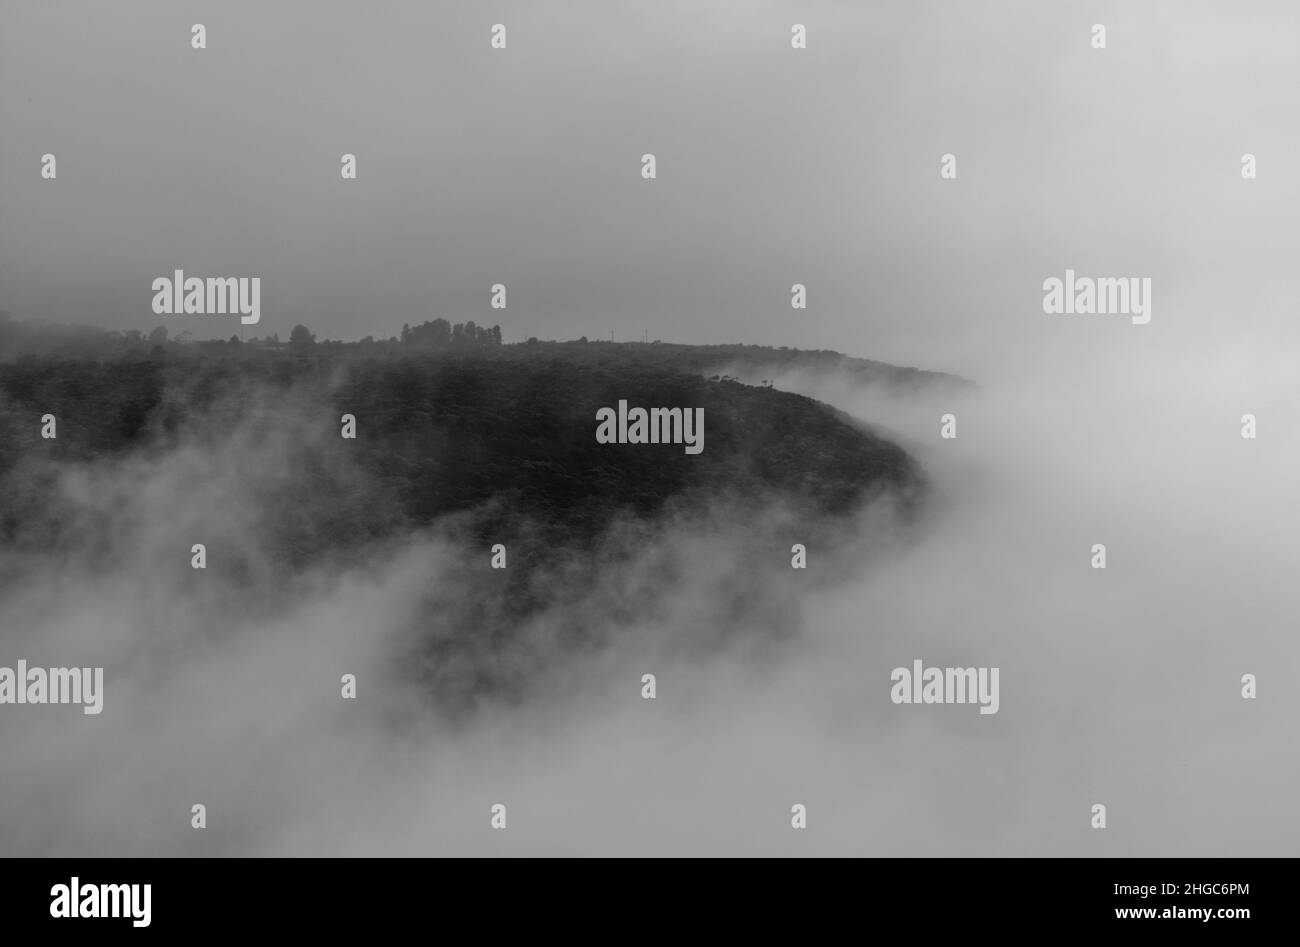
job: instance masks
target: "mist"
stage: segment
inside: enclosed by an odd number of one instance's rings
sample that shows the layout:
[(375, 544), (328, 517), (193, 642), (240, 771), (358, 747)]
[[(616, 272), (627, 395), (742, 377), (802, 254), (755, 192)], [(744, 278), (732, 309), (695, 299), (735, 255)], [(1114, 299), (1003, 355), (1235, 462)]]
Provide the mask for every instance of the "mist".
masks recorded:
[[(468, 553), (437, 528), (406, 536), (364, 566), (326, 562), (292, 575), (257, 557), (257, 498), (282, 464), (236, 431), (221, 450), (185, 443), (164, 456), (133, 455), (105, 471), (67, 473), (61, 491), (112, 544), (94, 557), (33, 561), (0, 596), (5, 652), (35, 664), (105, 666), (104, 713), (86, 717), (76, 708), (11, 708), (0, 720), (0, 751), (9, 762), (0, 843), (8, 854), (446, 854), (1265, 855), (1294, 851), (1296, 830), (1286, 814), (1297, 765), (1288, 725), (1300, 699), (1281, 676), (1300, 654), (1286, 619), (1298, 613), (1296, 510), (1289, 501), (1298, 448), (1279, 431), (1279, 409), (1299, 396), (1282, 356), (1249, 350), (1250, 377), (1198, 363), (1111, 358), (1102, 386), (1063, 371), (1054, 386), (993, 379), (967, 392), (896, 396), (832, 376), (775, 378), (776, 386), (821, 398), (906, 445), (923, 465), (931, 487), (920, 521), (902, 526), (883, 501), (860, 511), (847, 544), (809, 551), (809, 569), (789, 585), (790, 519), (769, 506), (770, 553), (702, 522), (665, 521), (621, 562), (572, 580), (589, 589), (528, 620), (529, 686), (521, 700), (488, 701), (470, 716), (445, 714), (404, 666), (428, 599)], [(1001, 668), (1000, 711), (984, 717), (971, 705), (894, 705), (889, 698), (890, 670), (912, 663)], [(192, 535), (223, 535), (266, 581), (216, 571), (195, 584), (170, 564)], [(737, 624), (728, 576), (785, 570), (777, 620)], [(565, 628), (610, 611), (611, 599), (641, 601), (649, 588), (658, 604), (584, 648), (561, 645)], [(808, 831), (790, 831), (790, 806), (808, 806)], [(1107, 805), (1109, 829), (1089, 828), (1090, 805)], [(1258, 414), (1259, 439), (1240, 437), (1241, 414)], [(507, 805), (508, 831), (489, 828), (490, 806)], [(340, 699), (341, 674), (357, 675), (358, 700)], [(1242, 674), (1259, 676), (1259, 699), (1240, 697)], [(189, 828), (191, 804), (207, 806), (208, 829)], [(1090, 568), (1092, 544), (1107, 545), (1107, 569)], [(939, 438), (940, 416), (955, 414), (958, 437)], [(657, 698), (641, 699), (642, 674), (656, 675)]]
[[(259, 337), (304, 324), (323, 338), (386, 337), (433, 315), (499, 321), (508, 338), (639, 338), (820, 348), (968, 377), (975, 388), (895, 392), (836, 373), (728, 372), (825, 401), (913, 454), (929, 483), (919, 518), (905, 520), (884, 496), (841, 523), (834, 544), (817, 544), (779, 502), (612, 528), (606, 559), (590, 567), (560, 557), (544, 577), (564, 593), (503, 640), (458, 625), (484, 594), (452, 521), (293, 569), (269, 548), (264, 523), (280, 503), (312, 500), (300, 459), (327, 455), (302, 403), (259, 402), (239, 421), (113, 459), (60, 468), (26, 459), (25, 482), (58, 483), (49, 519), (74, 531), (76, 545), (42, 553), (0, 547), (0, 663), (105, 667), (104, 712), (6, 705), (0, 715), (0, 853), (8, 855), (1294, 855), (1300, 838), (1294, 803), (1300, 598), (1297, 407), (1296, 174), (1295, 5), (1277, 0), (1071, 4), (987, 2), (675, 4), (347, 4), (28, 4), (0, 1), (0, 308), (19, 318), (246, 339), (238, 321), (152, 314), (151, 280), (175, 272), (259, 276), (266, 288)], [(1041, 285), (1065, 271), (1152, 279), (1152, 320), (1043, 313)], [(1000, 709), (891, 703), (890, 672), (914, 662), (1001, 668)], [(439, 694), (472, 693), (484, 671), (519, 685), (451, 713)], [(185, 551), (206, 541), (213, 566), (196, 575)], [(510, 25), (509, 53), (487, 45), (497, 18)], [(807, 23), (809, 47), (791, 57), (790, 24)], [(807, 571), (789, 569), (791, 544), (809, 542)], [(643, 152), (659, 156), (653, 185), (637, 174)], [(509, 309), (488, 308), (497, 281), (510, 284)], [(208, 24), (209, 48), (189, 48), (193, 22)], [(790, 309), (792, 283), (807, 284), (808, 310)], [(357, 180), (338, 176), (342, 154), (357, 154)], [(1093, 22), (1109, 26), (1106, 50), (1088, 44)], [(58, 179), (41, 179), (43, 153), (58, 154)], [(490, 828), (492, 805), (508, 806), (508, 830)], [(357, 700), (341, 699), (341, 675), (357, 675)], [(791, 830), (793, 804), (807, 805), (807, 831)], [(1242, 699), (1242, 675), (1257, 675), (1258, 699)], [(957, 178), (938, 177), (944, 154), (957, 155)], [(207, 829), (190, 828), (192, 805), (207, 806)], [(1241, 177), (1244, 154), (1258, 156), (1259, 178)], [(1106, 805), (1107, 829), (1090, 827), (1092, 805)], [(656, 675), (657, 698), (642, 700), (642, 675)], [(1240, 436), (1244, 414), (1257, 416), (1258, 438)], [(324, 465), (339, 484), (356, 471)]]

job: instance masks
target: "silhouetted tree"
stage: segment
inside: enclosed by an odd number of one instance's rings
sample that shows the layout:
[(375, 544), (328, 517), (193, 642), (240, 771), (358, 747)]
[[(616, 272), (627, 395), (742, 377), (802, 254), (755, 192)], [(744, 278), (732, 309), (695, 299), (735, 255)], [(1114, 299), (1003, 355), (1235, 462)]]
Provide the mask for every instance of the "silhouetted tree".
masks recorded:
[(426, 348), (442, 348), (448, 346), (501, 345), (501, 331), (499, 326), (494, 326), (490, 329), (479, 325), (471, 320), (464, 323), (451, 324), (446, 319), (439, 318), (413, 327), (403, 326), (401, 342)]

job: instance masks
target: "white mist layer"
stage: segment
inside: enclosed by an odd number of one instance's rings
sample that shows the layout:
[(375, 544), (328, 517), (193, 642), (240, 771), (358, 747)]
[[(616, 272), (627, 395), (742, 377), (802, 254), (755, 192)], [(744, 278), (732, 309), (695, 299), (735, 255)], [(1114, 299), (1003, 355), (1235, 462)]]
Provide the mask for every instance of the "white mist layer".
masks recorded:
[[(407, 641), (403, 629), (455, 550), (431, 536), (413, 541), (363, 573), (311, 572), (267, 607), (242, 607), (239, 588), (212, 588), (193, 598), (159, 578), (161, 561), (207, 526), (239, 532), (228, 513), (253, 460), (226, 457), (229, 473), (195, 497), (193, 455), (180, 451), (145, 473), (126, 468), (116, 491), (82, 491), (85, 505), (118, 503), (121, 557), (104, 577), (36, 571), (0, 596), (0, 664), (104, 665), (104, 713), (85, 717), (77, 707), (0, 707), (0, 747), (5, 773), (0, 846), (6, 854), (459, 854), (1265, 855), (1294, 853), (1300, 834), (1289, 800), (1298, 771), (1289, 725), (1300, 708), (1295, 686), (1300, 516), (1293, 501), (1298, 439), (1286, 433), (1298, 393), (1281, 354), (1244, 350), (1232, 359), (1111, 360), (1104, 375), (1040, 373), (1017, 382), (989, 381), (959, 402), (899, 401), (830, 377), (777, 379), (903, 437), (933, 479), (934, 497), (916, 538), (856, 566), (848, 581), (814, 586), (821, 550), (809, 548), (809, 592), (791, 640), (765, 648), (737, 633), (720, 650), (690, 646), (717, 608), (719, 575), (762, 552), (696, 533), (668, 536), (688, 577), (664, 592), (666, 614), (637, 628), (613, 629), (615, 644), (594, 654), (557, 652), (555, 672), (526, 706), (485, 712), (458, 724), (438, 716), (392, 666)], [(982, 717), (974, 705), (892, 705), (889, 672), (918, 658), (928, 665), (1001, 667), (1000, 712)], [(1240, 438), (1240, 415), (1258, 414), (1259, 439)], [(358, 675), (358, 700), (340, 699), (340, 675)], [(940, 440), (938, 417), (957, 414), (958, 438)], [(1240, 677), (1258, 675), (1259, 699), (1242, 700)], [(641, 700), (641, 674), (657, 675), (658, 699)], [(490, 829), (490, 807), (507, 805), (508, 829)], [(792, 804), (808, 806), (808, 829), (790, 828)], [(1106, 544), (1108, 569), (1090, 568), (1092, 544)], [(1107, 805), (1108, 828), (1090, 828), (1092, 804)], [(207, 806), (207, 829), (190, 828), (192, 804)], [(863, 516), (864, 545), (877, 533), (873, 519)], [(565, 611), (539, 619), (564, 627)], [(599, 608), (597, 595), (572, 610)]]

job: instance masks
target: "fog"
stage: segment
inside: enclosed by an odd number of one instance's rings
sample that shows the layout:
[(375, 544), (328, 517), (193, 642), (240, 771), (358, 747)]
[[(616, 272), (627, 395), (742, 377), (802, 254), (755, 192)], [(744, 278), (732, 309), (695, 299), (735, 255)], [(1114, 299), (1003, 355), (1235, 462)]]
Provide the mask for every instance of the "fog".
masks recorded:
[[(227, 2), (218, 9), (150, 0), (119, 7), (77, 0), (56, 6), (0, 0), (0, 306), (18, 317), (147, 330), (159, 324), (203, 338), (288, 333), (300, 321), (323, 338), (387, 337), (434, 316), (501, 325), (507, 341), (581, 337), (818, 347), (987, 380), (1015, 365), (1070, 361), (1107, 334), (1039, 320), (1042, 280), (1064, 271), (1154, 279), (1153, 338), (1191, 329), (1183, 302), (1200, 301), (1205, 321), (1256, 325), (1263, 302), (1295, 296), (1297, 177), (1286, 169), (1297, 148), (1294, 44), (1300, 13), (1289, 0), (1042, 3), (1034, 0), (849, 4), (822, 0), (733, 4), (584, 0), (549, 5), (505, 0), (489, 11), (474, 3)], [(153, 315), (151, 281), (179, 267), (192, 275), (262, 277), (262, 322)], [(790, 286), (808, 286), (808, 311), (791, 313)], [(491, 23), (509, 27), (509, 49), (489, 48)], [(808, 26), (808, 49), (789, 49), (791, 23)], [(40, 179), (40, 156), (58, 156), (58, 181)], [(193, 22), (207, 24), (208, 49), (188, 47)], [(641, 154), (657, 155), (658, 179), (639, 179)], [(509, 286), (509, 308), (490, 309), (490, 286)], [(357, 155), (358, 179), (340, 180), (341, 154)], [(1241, 154), (1257, 155), (1259, 179), (1241, 180)], [(1109, 28), (1106, 50), (1090, 47), (1093, 22)], [(938, 177), (943, 154), (956, 155), (957, 179)]]
[[(220, 12), (162, 5), (0, 3), (0, 307), (19, 317), (227, 338), (238, 324), (152, 316), (150, 280), (173, 271), (264, 278), (262, 337), (304, 322), (323, 338), (384, 337), (433, 316), (501, 323), (508, 339), (606, 337), (821, 347), (972, 378), (967, 394), (895, 396), (832, 374), (776, 376), (775, 386), (822, 399), (907, 446), (932, 482), (922, 520), (902, 530), (887, 507), (863, 509), (844, 548), (809, 548), (809, 569), (791, 576), (789, 521), (776, 509), (753, 512), (764, 549), (708, 523), (671, 523), (629, 562), (571, 580), (589, 592), (536, 619), (504, 661), (537, 675), (523, 702), (489, 701), (468, 717), (447, 716), (412, 679), (408, 662), (432, 592), (455, 604), (448, 578), (470, 556), (439, 527), (395, 541), (362, 567), (325, 563), (290, 576), (266, 552), (259, 529), (269, 493), (286, 488), (283, 456), (240, 430), (62, 475), (59, 492), (87, 542), (67, 557), (24, 561), (0, 597), (0, 664), (105, 666), (104, 709), (0, 707), (0, 853), (28, 855), (484, 854), (1295, 855), (1300, 835), (1295, 814), (1300, 536), (1295, 206), (1297, 7), (1286, 2), (800, 4), (810, 48), (792, 59), (789, 4), (539, 4), (223, 5)], [(1042, 313), (1042, 281), (1065, 271), (1153, 279), (1153, 320)], [(1000, 709), (892, 704), (889, 672), (919, 658), (928, 665), (1000, 667)], [(645, 596), (666, 556), (677, 566), (643, 620), (608, 628), (604, 647), (562, 648), (563, 632), (630, 589)], [(728, 577), (772, 569), (807, 587), (753, 627), (729, 622)], [(242, 565), (193, 575), (184, 552), (202, 537)], [(487, 28), (509, 24), (511, 49), (494, 59)], [(188, 27), (207, 18), (210, 48), (191, 52)], [(509, 284), (510, 309), (488, 310), (489, 286)], [(660, 178), (637, 178), (641, 153), (657, 153)], [(342, 153), (358, 154), (358, 180), (338, 179)], [(1108, 49), (1089, 48), (1090, 23), (1108, 24)], [(808, 285), (808, 311), (789, 309), (793, 282)], [(44, 152), (58, 154), (58, 181), (38, 177)], [(958, 179), (939, 179), (939, 157), (957, 155)], [(1259, 179), (1241, 179), (1245, 152), (1258, 154)], [(342, 674), (357, 674), (357, 700), (340, 698)], [(508, 806), (508, 829), (489, 828), (495, 803)], [(207, 829), (190, 828), (192, 804), (207, 805)], [(790, 828), (793, 804), (807, 805), (808, 829)], [(657, 675), (657, 699), (640, 698), (644, 673)], [(1245, 673), (1258, 675), (1258, 699), (1240, 696)], [(1107, 546), (1107, 569), (1090, 568), (1094, 543)], [(1258, 417), (1258, 438), (1240, 437), (1246, 413)], [(1107, 806), (1107, 828), (1090, 827), (1095, 803)], [(958, 437), (938, 436), (950, 412)]]
[[(8, 854), (1280, 854), (1294, 852), (1298, 829), (1287, 808), (1297, 766), (1290, 726), (1300, 700), (1285, 676), (1300, 654), (1289, 625), (1299, 606), (1292, 479), (1300, 459), (1283, 408), (1299, 395), (1279, 352), (1245, 351), (1253, 372), (1113, 359), (1103, 386), (985, 383), (955, 403), (922, 394), (902, 400), (833, 377), (776, 379), (894, 433), (916, 453), (933, 483), (923, 520), (904, 531), (879, 511), (863, 511), (857, 545), (809, 553), (808, 583), (784, 629), (707, 626), (729, 612), (717, 599), (729, 571), (768, 569), (772, 555), (706, 529), (676, 523), (631, 563), (585, 579), (591, 593), (536, 621), (554, 629), (651, 575), (654, 556), (671, 555), (683, 577), (658, 591), (661, 606), (631, 628), (610, 628), (607, 648), (555, 647), (524, 705), (490, 701), (466, 719), (443, 714), (400, 669), (423, 602), (461, 550), (429, 530), (361, 570), (322, 565), (277, 587), (209, 571), (196, 586), (182, 572), (190, 536), (216, 533), (256, 561), (252, 483), (270, 475), (278, 460), (239, 454), (235, 435), (217, 463), (194, 445), (67, 480), (62, 489), (111, 544), (104, 558), (35, 563), (0, 599), (6, 653), (36, 665), (104, 665), (104, 713), (84, 716), (76, 707), (8, 707), (0, 719), (0, 751), (7, 763), (0, 841)], [(1000, 711), (982, 716), (973, 705), (893, 705), (890, 670), (912, 663), (1001, 668)], [(1240, 437), (1241, 414), (1258, 414), (1259, 438)], [(808, 806), (808, 830), (790, 829), (790, 806)], [(357, 674), (358, 699), (340, 698), (341, 674)], [(1259, 699), (1242, 699), (1240, 676), (1258, 675)], [(490, 829), (490, 806), (507, 805), (507, 830)], [(955, 413), (958, 437), (939, 438), (939, 416)], [(1108, 828), (1089, 827), (1092, 804), (1107, 805)], [(207, 806), (208, 828), (190, 828), (191, 804)], [(1106, 543), (1107, 569), (1091, 569), (1091, 545)], [(656, 674), (657, 698), (641, 699), (641, 674)]]

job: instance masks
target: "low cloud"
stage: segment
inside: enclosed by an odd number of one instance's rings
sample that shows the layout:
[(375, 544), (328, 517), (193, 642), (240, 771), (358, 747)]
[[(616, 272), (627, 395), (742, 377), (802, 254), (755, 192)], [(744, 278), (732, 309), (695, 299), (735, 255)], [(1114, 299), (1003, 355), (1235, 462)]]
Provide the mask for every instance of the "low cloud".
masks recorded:
[[(904, 529), (884, 504), (868, 507), (834, 549), (810, 545), (808, 571), (788, 568), (794, 520), (773, 504), (742, 533), (733, 519), (679, 520), (613, 534), (619, 552), (593, 573), (565, 577), (574, 587), (495, 650), (480, 640), (466, 651), (464, 675), (494, 654), (520, 689), (452, 715), (425, 689), (452, 672), (411, 663), (444, 608), (453, 617), (465, 551), (438, 528), (407, 534), (362, 563), (326, 562), (288, 572), (261, 547), (258, 508), (285, 461), (243, 433), (68, 474), (60, 489), (99, 558), (8, 562), (22, 577), (0, 595), (5, 658), (106, 668), (104, 714), (90, 718), (76, 708), (6, 706), (0, 714), (0, 752), (7, 764), (0, 847), (14, 855), (259, 854), (1121, 854), (1125, 855), (1282, 854), (1296, 845), (1287, 789), (1297, 776), (1286, 727), (1300, 700), (1283, 674), (1300, 656), (1287, 622), (1298, 610), (1294, 439), (1285, 438), (1279, 399), (1295, 393), (1266, 371), (1255, 384), (1172, 361), (1129, 371), (1114, 362), (1105, 387), (983, 382), (978, 391), (899, 397), (832, 376), (775, 378), (776, 386), (820, 397), (910, 446), (933, 483), (921, 520)], [(1001, 668), (1000, 712), (984, 717), (971, 705), (907, 706), (889, 702), (890, 670), (912, 663)], [(247, 563), (244, 571), (191, 573), (185, 551), (194, 535), (217, 535)], [(1260, 438), (1240, 438), (1240, 414), (1259, 410)], [(1239, 696), (1243, 673), (1259, 675), (1259, 700)], [(956, 414), (958, 438), (939, 439), (939, 415)], [(790, 829), (790, 806), (808, 806), (808, 830)], [(358, 675), (358, 700), (339, 697), (343, 673)], [(492, 804), (507, 805), (508, 829), (489, 828)], [(1090, 829), (1090, 807), (1107, 805), (1108, 829)], [(1107, 569), (1090, 568), (1092, 544), (1107, 545)], [(207, 806), (208, 828), (190, 828), (192, 804)], [(656, 674), (657, 699), (641, 699), (642, 674)], [(573, 629), (593, 627), (598, 638), (574, 640)]]

